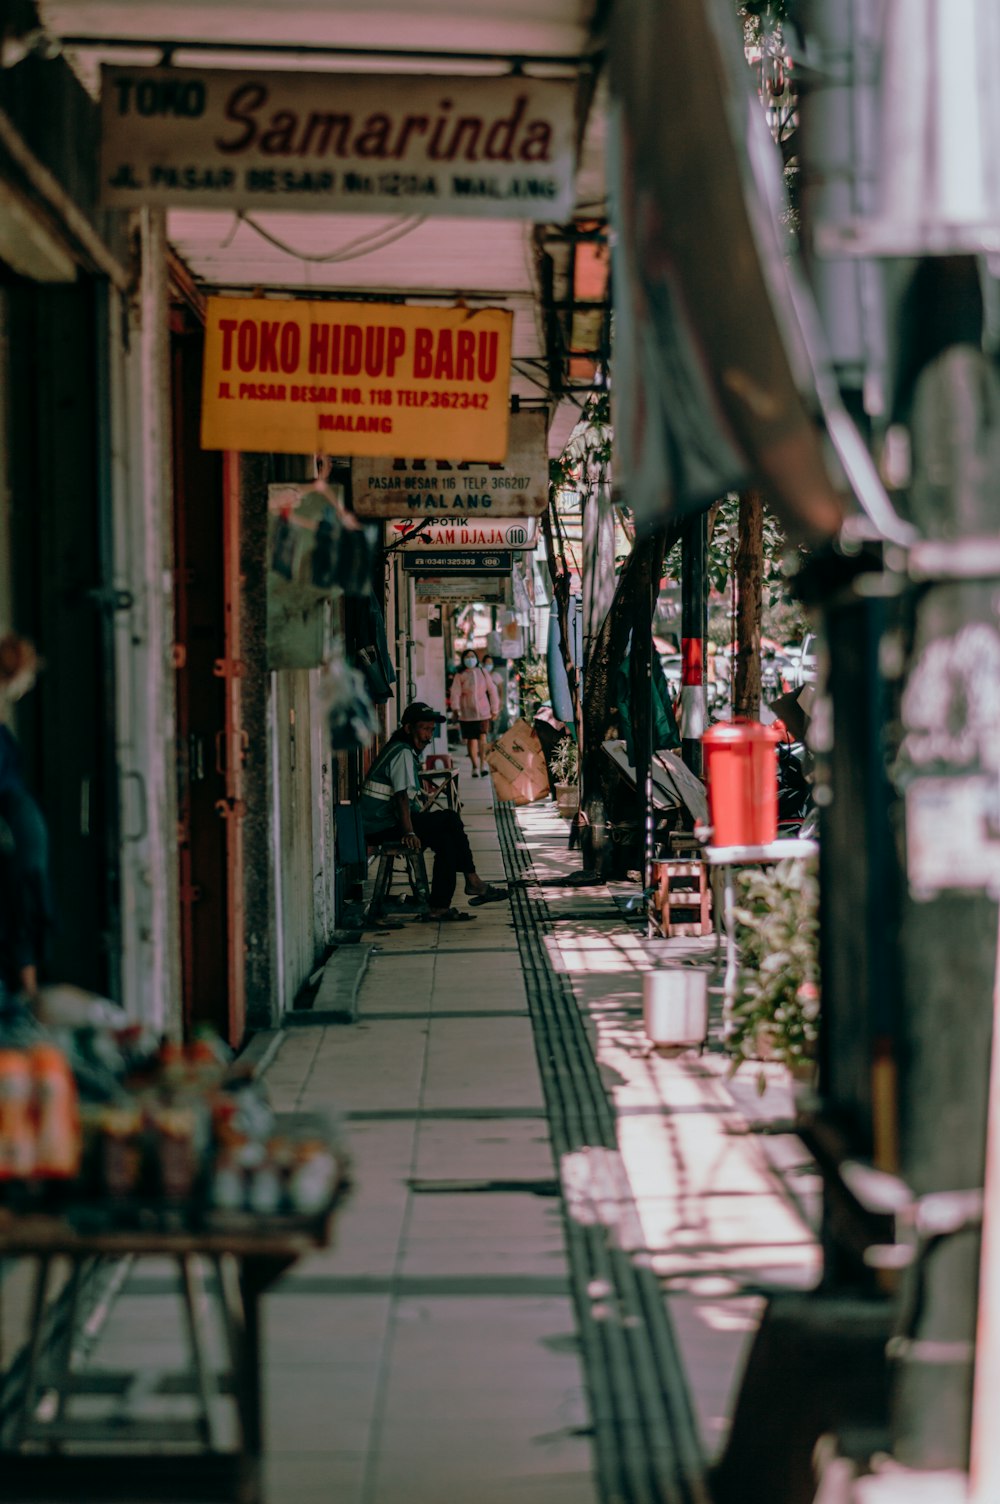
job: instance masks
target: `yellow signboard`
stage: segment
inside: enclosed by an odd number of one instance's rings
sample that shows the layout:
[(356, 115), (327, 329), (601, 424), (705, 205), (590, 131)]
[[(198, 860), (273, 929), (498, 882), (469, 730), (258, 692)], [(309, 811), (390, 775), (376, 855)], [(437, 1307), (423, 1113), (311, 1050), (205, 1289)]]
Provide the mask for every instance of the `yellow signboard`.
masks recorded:
[(500, 463), (507, 454), (512, 314), (505, 310), (297, 300), (209, 298), (207, 311), (201, 439), (203, 449), (372, 456), (450, 457)]

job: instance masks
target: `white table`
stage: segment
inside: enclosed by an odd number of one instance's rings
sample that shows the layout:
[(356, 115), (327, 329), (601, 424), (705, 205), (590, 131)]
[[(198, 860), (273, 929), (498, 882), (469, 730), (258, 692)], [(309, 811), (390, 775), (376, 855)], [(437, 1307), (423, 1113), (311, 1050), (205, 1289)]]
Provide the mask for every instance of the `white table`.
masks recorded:
[(704, 859), (709, 866), (722, 868), (724, 880), (723, 922), (726, 938), (726, 965), (723, 992), (723, 1012), (724, 1032), (727, 1036), (731, 1031), (733, 1011), (737, 997), (738, 959), (735, 931), (735, 897), (734, 868), (745, 865), (774, 863), (789, 858), (806, 859), (818, 855), (818, 842), (810, 838), (794, 837), (761, 845), (704, 847)]

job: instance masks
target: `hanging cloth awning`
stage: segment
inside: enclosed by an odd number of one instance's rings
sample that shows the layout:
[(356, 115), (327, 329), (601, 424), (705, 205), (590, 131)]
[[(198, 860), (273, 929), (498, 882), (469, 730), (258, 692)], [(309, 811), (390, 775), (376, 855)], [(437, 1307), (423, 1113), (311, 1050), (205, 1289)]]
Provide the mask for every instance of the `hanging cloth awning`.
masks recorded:
[(793, 536), (808, 542), (836, 535), (849, 515), (866, 513), (870, 530), (902, 542), (909, 534), (892, 508), (867, 449), (842, 406), (813, 304), (780, 223), (786, 204), (778, 155), (742, 52), (740, 27), (731, 0), (622, 0), (613, 9), (609, 176), (617, 243), (615, 263), (615, 424), (621, 488), (642, 525), (703, 509), (728, 491), (760, 482)]

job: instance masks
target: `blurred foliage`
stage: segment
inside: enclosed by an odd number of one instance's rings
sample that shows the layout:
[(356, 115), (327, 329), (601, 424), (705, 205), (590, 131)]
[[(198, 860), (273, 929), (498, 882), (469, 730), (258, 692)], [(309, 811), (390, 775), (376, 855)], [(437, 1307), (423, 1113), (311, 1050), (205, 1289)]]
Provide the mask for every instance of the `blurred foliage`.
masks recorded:
[(541, 705), (549, 700), (549, 689), (547, 663), (543, 657), (523, 658), (519, 672), (519, 680), (522, 716), (530, 723)]
[(550, 502), (559, 489), (575, 487), (590, 480), (594, 471), (607, 470), (611, 463), (613, 434), (610, 418), (610, 396), (608, 390), (590, 395), (562, 456), (549, 462)]
[(787, 19), (789, 8), (789, 0), (737, 0), (736, 7), (738, 16), (743, 20), (744, 26), (752, 38), (756, 40), (762, 30), (770, 30)]
[[(791, 591), (791, 576), (806, 551), (791, 549), (776, 517), (765, 506), (763, 520), (762, 635), (783, 643), (789, 643), (801, 638), (809, 626), (808, 618)], [(710, 520), (707, 571), (710, 588), (715, 594), (709, 605), (709, 638), (721, 646), (728, 646), (732, 640), (731, 601), (731, 578), (739, 516), (739, 496), (731, 493), (713, 508)], [(679, 544), (667, 559), (667, 572), (675, 578), (680, 578), (681, 552)]]
[[(820, 1012), (818, 941), (818, 880), (812, 863), (787, 859), (770, 870), (746, 869), (738, 873), (739, 896), (735, 912), (740, 959), (739, 992), (726, 1042), (734, 1073), (746, 1059), (777, 1060), (792, 1069), (806, 1068), (815, 1057)], [(762, 1071), (758, 1079), (758, 1090), (766, 1090), (767, 1078)]]

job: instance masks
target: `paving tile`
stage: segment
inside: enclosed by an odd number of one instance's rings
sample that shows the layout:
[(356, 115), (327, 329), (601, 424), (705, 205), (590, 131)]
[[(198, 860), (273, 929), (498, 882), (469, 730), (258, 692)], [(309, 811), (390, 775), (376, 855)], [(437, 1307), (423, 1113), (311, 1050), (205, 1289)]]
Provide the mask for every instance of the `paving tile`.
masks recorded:
[(504, 946), (498, 950), (472, 955), (452, 954), (439, 956), (435, 975), (434, 1008), (441, 1007), (443, 995), (460, 995), (473, 999), (488, 995), (493, 999), (508, 997), (523, 1006), (527, 998), (519, 958), (515, 947)]
[(425, 1107), (532, 1107), (544, 1105), (529, 1020), (485, 1017), (481, 1019), (436, 1019), (432, 1021), (422, 1101)]
[(698, 1377), (690, 1389), (704, 1446), (709, 1457), (717, 1456), (727, 1436), (735, 1398), (735, 1389), (764, 1306), (763, 1299), (756, 1297), (737, 1297), (709, 1300), (677, 1292), (669, 1297), (669, 1308), (687, 1372)]
[(264, 1390), (264, 1405), (267, 1444), (277, 1450), (291, 1452), (299, 1449), (317, 1452), (360, 1451), (369, 1446), (377, 1399), (378, 1374), (352, 1375), (338, 1381), (335, 1372), (317, 1369), (315, 1365), (285, 1365), (268, 1369)]
[(513, 1297), (464, 1296), (422, 1300), (402, 1298), (393, 1306), (392, 1363), (387, 1390), (391, 1401), (393, 1384), (417, 1379), (423, 1370), (425, 1386), (438, 1382), (482, 1385), (486, 1373), (492, 1385), (522, 1385), (542, 1396), (580, 1382), (581, 1376), (575, 1341), (575, 1320), (571, 1300), (561, 1297)]
[(416, 1121), (377, 1121), (354, 1121), (346, 1126), (346, 1139), (358, 1184), (347, 1207), (354, 1204), (354, 1195), (365, 1190), (364, 1183), (395, 1175), (404, 1179), (411, 1163), (417, 1129)]
[(340, 1448), (326, 1453), (310, 1450), (283, 1451), (272, 1449), (265, 1458), (264, 1471), (264, 1495), (269, 1504), (353, 1504), (361, 1504), (368, 1449), (363, 1448), (355, 1452)]
[(513, 989), (477, 990), (472, 995), (455, 989), (441, 992), (437, 997), (431, 1016), (457, 1012), (473, 1014), (510, 1013), (530, 1017), (526, 996), (520, 998)]
[[(313, 1361), (317, 1354), (327, 1352), (335, 1362), (346, 1344), (367, 1345), (372, 1354), (378, 1354), (384, 1342), (389, 1323), (391, 1302), (389, 1296), (371, 1296), (367, 1295), (307, 1297), (288, 1293), (286, 1287), (293, 1273), (274, 1294), (264, 1298), (264, 1340), (274, 1361)], [(304, 1276), (310, 1273), (311, 1260), (304, 1260), (297, 1268)]]
[(345, 1208), (335, 1246), (325, 1253), (314, 1255), (310, 1262), (313, 1272), (325, 1271), (342, 1276), (361, 1274), (388, 1277), (395, 1268), (406, 1215), (405, 1205), (387, 1210), (381, 1208), (352, 1215)]
[(555, 1173), (548, 1133), (544, 1124), (513, 1119), (486, 1123), (467, 1122), (425, 1121), (420, 1126), (417, 1145), (415, 1174), (422, 1179), (547, 1179)]
[(564, 1272), (565, 1252), (559, 1203), (525, 1194), (488, 1194), (415, 1196), (405, 1236), (401, 1265), (404, 1275), (473, 1276), (503, 1275), (548, 1276)]
[(426, 1039), (426, 1024), (418, 1019), (403, 1019), (327, 1030), (308, 1084), (301, 1097), (303, 1107), (330, 1104), (342, 1111), (364, 1108), (415, 1106), (418, 1100)]

